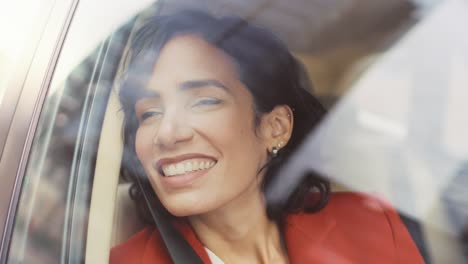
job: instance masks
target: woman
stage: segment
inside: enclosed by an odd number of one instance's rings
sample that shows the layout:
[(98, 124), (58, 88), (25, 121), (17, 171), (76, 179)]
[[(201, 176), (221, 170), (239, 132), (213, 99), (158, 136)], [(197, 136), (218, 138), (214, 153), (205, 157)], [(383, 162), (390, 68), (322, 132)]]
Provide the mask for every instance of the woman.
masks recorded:
[[(267, 31), (253, 26), (238, 18), (216, 18), (198, 11), (186, 11), (174, 15), (154, 17), (141, 27), (133, 39), (120, 93), (120, 98), (125, 116), (125, 162), (134, 178), (145, 179), (152, 188), (160, 208), (205, 263), (423, 263), (419, 253), (395, 211), (376, 199), (353, 193), (330, 194), (328, 182), (314, 174), (306, 175), (284, 202), (271, 204), (264, 200), (264, 192), (274, 177), (275, 173), (324, 115), (325, 111), (313, 96), (308, 93), (307, 79), (299, 64), (280, 41)], [(110, 263), (172, 263), (157, 229), (149, 226), (124, 243), (112, 249)], [(147, 210), (139, 192), (134, 189), (133, 196), (143, 211)]]

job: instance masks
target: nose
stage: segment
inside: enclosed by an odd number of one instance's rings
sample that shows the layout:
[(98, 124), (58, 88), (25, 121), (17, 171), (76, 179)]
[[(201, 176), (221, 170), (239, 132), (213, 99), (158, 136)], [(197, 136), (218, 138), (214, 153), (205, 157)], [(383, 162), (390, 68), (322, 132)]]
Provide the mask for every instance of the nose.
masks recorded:
[(162, 119), (158, 129), (153, 138), (153, 143), (161, 149), (172, 149), (177, 147), (185, 142), (189, 142), (193, 137), (193, 130), (183, 116), (174, 112), (171, 113), (167, 112)]

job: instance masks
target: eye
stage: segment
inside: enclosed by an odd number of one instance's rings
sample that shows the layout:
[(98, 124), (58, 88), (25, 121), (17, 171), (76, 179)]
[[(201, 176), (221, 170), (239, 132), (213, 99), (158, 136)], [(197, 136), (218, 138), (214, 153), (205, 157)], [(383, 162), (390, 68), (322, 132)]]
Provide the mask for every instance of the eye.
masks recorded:
[(161, 116), (163, 113), (162, 111), (154, 109), (150, 109), (148, 110), (147, 110), (140, 115), (140, 121), (142, 122), (150, 118), (153, 118)]
[(193, 107), (202, 106), (217, 105), (221, 103), (222, 101), (218, 99), (214, 98), (205, 98), (198, 100), (191, 106)]

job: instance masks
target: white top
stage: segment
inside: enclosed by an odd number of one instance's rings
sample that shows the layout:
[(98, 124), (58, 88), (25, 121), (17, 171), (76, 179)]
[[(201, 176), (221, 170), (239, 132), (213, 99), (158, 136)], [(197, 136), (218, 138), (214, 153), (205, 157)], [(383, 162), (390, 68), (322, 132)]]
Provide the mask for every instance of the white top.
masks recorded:
[(224, 262), (214, 253), (206, 247), (204, 247), (212, 264), (224, 264)]

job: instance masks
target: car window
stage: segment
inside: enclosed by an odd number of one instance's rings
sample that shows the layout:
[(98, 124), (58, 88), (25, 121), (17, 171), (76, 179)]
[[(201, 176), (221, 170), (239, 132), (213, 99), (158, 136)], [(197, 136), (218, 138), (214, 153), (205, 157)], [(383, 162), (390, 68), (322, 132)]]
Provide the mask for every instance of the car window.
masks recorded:
[(17, 72), (25, 53), (30, 48), (31, 42), (34, 43), (37, 35), (40, 35), (41, 28), (36, 26), (40, 20), (40, 16), (43, 12), (47, 12), (50, 5), (47, 1), (34, 1), (23, 0), (19, 1), (5, 1), (0, 4), (0, 31), (4, 37), (0, 44), (0, 72), (2, 76), (0, 83), (0, 106), (3, 100), (8, 83), (11, 82)]
[(2, 124), (0, 128), (0, 159), (2, 156), (3, 150), (10, 123), (16, 107), (18, 99), (22, 91), (22, 88), (36, 49), (51, 12), (53, 1), (47, 0), (36, 1), (22, 0), (20, 1), (2, 1), (0, 4), (0, 31), (3, 36), (0, 45), (0, 73), (1, 77), (0, 84), (0, 123)]
[[(467, 69), (467, 49), (463, 47), (467, 41), (461, 25), (466, 23), (465, 15), (468, 9), (466, 3), (455, 1), (441, 1), (437, 3), (419, 3), (419, 20), (390, 47), (359, 62), (366, 64), (365, 70), (349, 83), (345, 93), (330, 112), (328, 117), (314, 133), (303, 152), (296, 157), (312, 157), (311, 162), (298, 161), (304, 170), (313, 169), (330, 176), (337, 182), (354, 190), (363, 190), (382, 194), (399, 210), (400, 215), (413, 230), (413, 239), (417, 241), (428, 263), (464, 263), (466, 251), (466, 197), (462, 197), (461, 190), (466, 190), (466, 184), (463, 180), (466, 170), (467, 141), (461, 138), (467, 128), (466, 107), (461, 103), (466, 97), (466, 79), (459, 74)], [(299, 169), (289, 167), (284, 173)]]
[[(8, 263), (79, 263), (84, 261), (89, 209), (97, 149), (99, 145), (99, 136), (107, 103), (129, 33), (134, 21), (132, 17), (137, 10), (147, 3), (143, 2), (115, 15), (115, 19), (102, 24), (96, 15), (95, 4), (89, 1), (81, 3), (77, 9), (66, 39), (44, 103), (31, 150), (28, 163), (21, 187), (21, 192), (8, 253)], [(100, 24), (95, 30), (96, 35), (92, 36), (86, 32), (92, 23)]]
[[(461, 102), (466, 98), (466, 78), (462, 77), (467, 67), (466, 30), (462, 27), (466, 22), (467, 4), (460, 1), (401, 1), (403, 2), (362, 6), (347, 6), (334, 2), (320, 7), (297, 2), (287, 8), (278, 3), (270, 6), (233, 4), (207, 8), (217, 14), (241, 14), (251, 22), (265, 26), (284, 40), (311, 76), (315, 88), (311, 91), (330, 109), (325, 119), (280, 173), (286, 175), (270, 187), (277, 196), (269, 199), (284, 199), (290, 189), (306, 171), (314, 171), (329, 176), (334, 190), (372, 193), (383, 197), (395, 207), (426, 263), (464, 263), (466, 250), (466, 207), (462, 193), (465, 188), (462, 178), (466, 171), (466, 141), (463, 136), (467, 128), (466, 109)], [(117, 203), (116, 208), (125, 211), (117, 215), (115, 225), (122, 224), (127, 231), (141, 228), (142, 223), (128, 220), (126, 207)], [(163, 9), (163, 13), (179, 8), (174, 4)], [(119, 243), (126, 240), (128, 233), (116, 239)]]
[[(128, 66), (129, 44), (137, 30), (155, 14), (171, 14), (186, 8), (197, 8), (220, 16), (234, 14), (270, 30), (285, 43), (301, 64), (302, 70), (310, 75), (312, 84), (311, 92), (328, 110), (328, 114), (279, 172), (283, 177), (271, 183), (267, 198), (281, 200), (304, 172), (315, 171), (331, 181), (333, 192), (365, 192), (381, 196), (395, 208), (426, 263), (464, 263), (467, 245), (466, 183), (468, 144), (464, 137), (468, 130), (467, 108), (464, 101), (467, 97), (468, 41), (466, 31), (468, 4), (460, 0), (430, 1), (364, 1), (363, 5), (356, 2), (293, 1), (289, 4), (209, 0), (198, 3), (187, 1), (102, 1), (98, 4), (92, 1), (81, 0), (71, 23), (42, 111), (23, 182), (9, 250), (8, 263), (73, 263), (77, 262), (98, 263), (107, 262), (112, 248), (124, 242), (151, 223), (151, 218), (141, 214), (142, 197), (137, 198), (130, 171), (124, 167), (126, 150), (122, 142), (124, 117), (119, 95), (123, 75)], [(103, 23), (104, 15), (109, 15), (113, 18)]]

